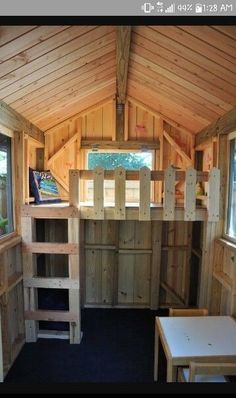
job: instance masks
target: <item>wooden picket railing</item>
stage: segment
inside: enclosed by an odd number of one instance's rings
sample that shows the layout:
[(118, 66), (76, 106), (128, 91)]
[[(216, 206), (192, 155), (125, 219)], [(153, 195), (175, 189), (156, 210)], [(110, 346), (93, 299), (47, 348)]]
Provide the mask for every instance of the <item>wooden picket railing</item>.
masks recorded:
[(105, 170), (99, 167), (93, 170), (70, 170), (69, 185), (69, 199), (70, 205), (77, 207), (81, 206), (79, 190), (79, 180), (93, 180), (94, 199), (93, 206), (93, 212), (94, 219), (104, 219), (104, 210), (105, 206), (104, 199), (104, 180), (115, 180), (114, 219), (122, 220), (126, 219), (126, 207), (130, 207), (126, 200), (126, 196), (125, 181), (130, 180), (139, 181), (139, 220), (147, 221), (151, 219), (150, 213), (153, 205), (155, 206), (151, 200), (151, 182), (162, 181), (164, 184), (163, 204), (159, 204), (163, 209), (163, 220), (170, 221), (175, 220), (175, 210), (176, 206), (175, 191), (175, 187), (176, 181), (181, 181), (185, 183), (184, 196), (184, 203), (183, 208), (185, 221), (192, 221), (196, 220), (196, 182), (208, 182), (208, 194), (206, 197), (206, 205), (208, 213), (208, 221), (218, 222), (219, 218), (220, 173), (218, 169), (214, 168), (209, 172), (199, 172), (192, 168), (187, 169), (186, 171), (178, 170), (170, 166), (165, 171), (152, 171), (145, 166), (138, 171), (130, 171), (120, 167), (114, 170)]

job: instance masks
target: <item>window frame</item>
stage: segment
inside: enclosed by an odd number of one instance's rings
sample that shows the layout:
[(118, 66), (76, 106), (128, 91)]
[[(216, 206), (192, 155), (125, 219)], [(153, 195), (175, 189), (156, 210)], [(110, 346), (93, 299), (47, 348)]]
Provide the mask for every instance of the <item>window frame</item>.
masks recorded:
[(236, 244), (236, 236), (235, 238), (231, 236), (227, 233), (227, 229), (229, 213), (229, 206), (230, 180), (230, 145), (231, 141), (235, 139), (236, 141), (236, 131), (235, 131), (227, 135), (227, 158), (228, 162), (227, 167), (227, 183), (225, 203), (225, 213), (224, 226), (223, 237), (229, 241)]
[(15, 200), (14, 201), (15, 195), (15, 185), (14, 183), (15, 179), (14, 158), (14, 132), (8, 128), (0, 124), (0, 133), (10, 138), (11, 140), (11, 161), (10, 166), (11, 164), (11, 196), (12, 204), (11, 209), (12, 227), (12, 231), (0, 236), (0, 243), (3, 243), (10, 238), (15, 236), (16, 234), (15, 221), (15, 204), (14, 206)]
[[(117, 149), (113, 148), (115, 149), (99, 149), (93, 152), (98, 153), (115, 153), (113, 152), (122, 153), (139, 153), (143, 152), (142, 150), (134, 149)], [(84, 149), (82, 157), (85, 170), (86, 169), (88, 169), (88, 154), (94, 151), (93, 150), (92, 148), (90, 149)], [(81, 182), (80, 191), (82, 195), (82, 200), (85, 202), (89, 200), (86, 197), (86, 185), (87, 181), (86, 180), (82, 180)], [(151, 170), (155, 170), (156, 162), (156, 151), (153, 149), (148, 149), (144, 151), (147, 152), (151, 153), (152, 157), (152, 166)], [(153, 201), (154, 200), (155, 190), (153, 183), (151, 181), (151, 201)]]

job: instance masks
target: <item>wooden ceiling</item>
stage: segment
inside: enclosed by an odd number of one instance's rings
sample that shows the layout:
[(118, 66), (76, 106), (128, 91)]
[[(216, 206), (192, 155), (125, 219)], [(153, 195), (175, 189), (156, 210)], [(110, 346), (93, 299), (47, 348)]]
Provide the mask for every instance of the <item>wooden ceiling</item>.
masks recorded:
[[(106, 98), (116, 95), (116, 28), (112, 26), (1, 26), (0, 31), (0, 98), (44, 131)], [(236, 105), (236, 26), (134, 26), (132, 29), (128, 68), (127, 95), (147, 105), (169, 119), (193, 133), (197, 132), (228, 111)]]

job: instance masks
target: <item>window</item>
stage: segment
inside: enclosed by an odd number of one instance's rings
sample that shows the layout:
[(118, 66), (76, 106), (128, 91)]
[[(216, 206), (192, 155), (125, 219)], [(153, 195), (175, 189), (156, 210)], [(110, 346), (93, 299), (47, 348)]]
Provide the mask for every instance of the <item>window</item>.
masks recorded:
[[(103, 151), (95, 152), (91, 151), (87, 153), (87, 168), (91, 170), (97, 167), (102, 167), (106, 170), (112, 170), (118, 167), (123, 167), (127, 170), (139, 170), (140, 168), (145, 166), (153, 169), (153, 151), (142, 152), (118, 151)], [(139, 202), (139, 181), (126, 181), (126, 202)], [(105, 180), (104, 185), (104, 202), (114, 202), (114, 195), (115, 197), (114, 186), (115, 188), (114, 180)], [(85, 190), (86, 194), (86, 200), (93, 201), (93, 182), (89, 181)]]
[(12, 174), (11, 151), (11, 138), (1, 133), (0, 134), (0, 237), (9, 233), (13, 231), (13, 220), (12, 197)]
[(234, 133), (229, 135), (229, 168), (228, 191), (228, 196), (227, 217), (226, 234), (231, 238), (232, 238), (236, 240), (236, 133)]

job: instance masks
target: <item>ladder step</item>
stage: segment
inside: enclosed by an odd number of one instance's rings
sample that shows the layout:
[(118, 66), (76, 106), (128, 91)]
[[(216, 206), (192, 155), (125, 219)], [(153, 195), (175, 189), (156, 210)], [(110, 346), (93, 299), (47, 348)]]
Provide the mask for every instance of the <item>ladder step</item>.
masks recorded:
[(78, 254), (79, 252), (79, 245), (75, 243), (56, 243), (32, 242), (34, 243), (23, 244), (23, 252), (32, 253), (57, 254)]
[(52, 278), (42, 277), (33, 277), (35, 278), (30, 278), (24, 279), (24, 287), (29, 288), (45, 288), (66, 289), (79, 289), (79, 280), (75, 280), (68, 278), (64, 277), (58, 278), (50, 277)]
[(77, 314), (74, 314), (68, 311), (55, 311), (41, 310), (37, 310), (35, 311), (25, 311), (24, 315), (26, 320), (48, 321), (77, 322), (79, 322), (79, 318)]

